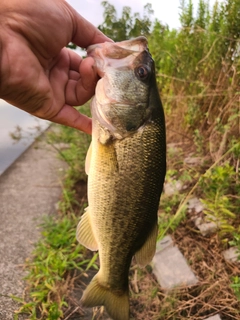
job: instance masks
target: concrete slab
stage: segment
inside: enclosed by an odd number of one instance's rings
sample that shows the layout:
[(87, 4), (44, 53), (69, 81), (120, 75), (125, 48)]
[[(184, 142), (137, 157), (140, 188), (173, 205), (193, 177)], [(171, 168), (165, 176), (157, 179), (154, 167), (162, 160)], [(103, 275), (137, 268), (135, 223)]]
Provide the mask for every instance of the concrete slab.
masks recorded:
[[(169, 290), (179, 286), (187, 285), (185, 286), (193, 285), (197, 284), (198, 280), (188, 265), (184, 257), (180, 251), (177, 247), (170, 244), (170, 245), (163, 247), (163, 249), (157, 251), (153, 259), (153, 272), (157, 278), (157, 279), (161, 286), (165, 290)], [(159, 248), (161, 245), (158, 244), (157, 248)], [(169, 243), (169, 240), (166, 241)]]
[(8, 320), (13, 319), (14, 310), (18, 309), (18, 305), (8, 296), (13, 295), (22, 297), (24, 289), (24, 285), (23, 278), (25, 274), (22, 267), (26, 258), (29, 257), (34, 247), (34, 243), (40, 238), (40, 232), (38, 226), (43, 216), (54, 213), (54, 205), (59, 199), (62, 192), (60, 174), (66, 166), (66, 164), (57, 159), (55, 150), (44, 142), (35, 142), (7, 171), (0, 176), (0, 319)]

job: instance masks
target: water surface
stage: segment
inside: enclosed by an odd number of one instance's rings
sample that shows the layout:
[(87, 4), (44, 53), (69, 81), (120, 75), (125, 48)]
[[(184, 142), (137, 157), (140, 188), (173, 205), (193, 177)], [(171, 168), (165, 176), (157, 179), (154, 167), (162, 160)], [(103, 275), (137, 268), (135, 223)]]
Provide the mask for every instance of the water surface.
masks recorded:
[[(49, 122), (44, 120), (39, 119), (11, 105), (0, 99), (0, 176), (20, 155), (24, 151), (31, 145), (35, 138), (49, 126)], [(22, 139), (18, 140), (12, 138), (11, 134), (19, 136), (22, 136)]]

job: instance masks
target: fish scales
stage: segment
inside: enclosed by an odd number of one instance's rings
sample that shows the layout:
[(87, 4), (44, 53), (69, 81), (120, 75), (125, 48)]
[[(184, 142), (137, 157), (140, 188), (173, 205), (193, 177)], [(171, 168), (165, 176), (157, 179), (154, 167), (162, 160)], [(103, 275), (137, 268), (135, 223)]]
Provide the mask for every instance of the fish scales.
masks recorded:
[[(82, 301), (85, 306), (105, 305), (110, 316), (115, 320), (129, 320), (128, 275), (131, 262), (134, 255), (139, 265), (144, 265), (150, 262), (155, 251), (157, 232), (157, 214), (160, 196), (164, 180), (166, 167), (165, 123), (163, 111), (156, 84), (153, 63), (149, 54), (144, 51), (153, 74), (147, 85), (137, 83), (140, 87), (139, 94), (149, 105), (140, 104), (138, 109), (131, 104), (125, 106), (127, 100), (134, 99), (135, 92), (128, 92), (124, 95), (118, 92), (119, 104), (112, 102), (109, 107), (105, 96), (97, 93), (92, 103), (93, 133), (91, 150), (89, 158), (88, 181), (88, 198), (89, 206), (78, 226), (77, 235), (78, 241), (91, 249), (99, 251), (100, 267), (99, 271), (83, 294)], [(106, 74), (107, 79), (112, 76), (111, 81), (104, 81), (109, 87), (106, 91), (108, 96), (112, 94), (111, 90), (116, 90), (116, 84), (114, 80), (114, 70)], [(134, 53), (133, 69), (136, 70), (136, 59), (145, 59)], [(122, 88), (118, 71), (117, 80), (118, 91)], [(133, 72), (128, 73), (132, 82), (133, 78)], [(112, 128), (112, 122), (117, 129), (116, 133)], [(136, 89), (136, 83), (132, 88)], [(108, 127), (107, 121), (111, 122)], [(124, 68), (120, 68), (123, 73)], [(124, 90), (128, 89), (124, 85)]]
[[(115, 264), (119, 265), (120, 261), (115, 258), (123, 247), (130, 257), (140, 248), (149, 233), (156, 222), (156, 212), (159, 201), (158, 191), (161, 183), (157, 173), (160, 162), (156, 164), (156, 161), (151, 161), (154, 157), (156, 150), (158, 136), (153, 136), (151, 131), (152, 138), (148, 136), (147, 127), (143, 132), (123, 140), (118, 144), (112, 143), (111, 152), (109, 145), (105, 147), (107, 149), (103, 158), (101, 152), (97, 152), (95, 161), (95, 170), (92, 174), (93, 179), (89, 179), (89, 189), (91, 189), (91, 199), (94, 204), (91, 209), (93, 219), (99, 227), (96, 233), (99, 243), (103, 244), (105, 249), (108, 244), (111, 254), (107, 253), (110, 264), (106, 268), (110, 273)], [(105, 256), (101, 262), (101, 266), (105, 269), (106, 262)], [(102, 190), (101, 194), (101, 198), (93, 199), (99, 195), (99, 189)], [(100, 215), (99, 212), (109, 212), (108, 215)], [(145, 213), (146, 205), (149, 209), (147, 217)], [(130, 240), (128, 236), (129, 230), (133, 236)], [(131, 213), (131, 221), (125, 218)], [(109, 159), (105, 158), (108, 151), (110, 155)], [(156, 139), (155, 143), (150, 143), (149, 140)], [(125, 264), (125, 258), (121, 255), (121, 259)], [(139, 228), (143, 229), (139, 236)], [(116, 236), (119, 242), (114, 241)], [(105, 148), (100, 144), (100, 148)], [(150, 146), (154, 146), (151, 151)], [(149, 228), (145, 225), (149, 223)], [(111, 166), (108, 162), (112, 162)], [(151, 162), (151, 167), (148, 162)], [(99, 180), (96, 175), (99, 175)], [(129, 248), (127, 251), (125, 247)], [(151, 173), (156, 172), (156, 174)]]

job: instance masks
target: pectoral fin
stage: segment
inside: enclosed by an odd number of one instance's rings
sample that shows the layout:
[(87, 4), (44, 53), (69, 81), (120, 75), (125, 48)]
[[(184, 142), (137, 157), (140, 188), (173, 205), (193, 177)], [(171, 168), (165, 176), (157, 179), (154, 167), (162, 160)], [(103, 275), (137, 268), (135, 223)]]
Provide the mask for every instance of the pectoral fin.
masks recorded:
[(93, 251), (97, 251), (98, 249), (98, 244), (95, 237), (91, 222), (91, 218), (89, 208), (87, 208), (86, 211), (81, 218), (81, 219), (77, 227), (76, 237), (80, 244)]
[(140, 267), (144, 267), (149, 263), (150, 263), (155, 253), (156, 249), (156, 245), (158, 233), (158, 225), (156, 224), (153, 229), (151, 233), (149, 235), (143, 246), (142, 246), (140, 250), (135, 253), (135, 258), (137, 263)]

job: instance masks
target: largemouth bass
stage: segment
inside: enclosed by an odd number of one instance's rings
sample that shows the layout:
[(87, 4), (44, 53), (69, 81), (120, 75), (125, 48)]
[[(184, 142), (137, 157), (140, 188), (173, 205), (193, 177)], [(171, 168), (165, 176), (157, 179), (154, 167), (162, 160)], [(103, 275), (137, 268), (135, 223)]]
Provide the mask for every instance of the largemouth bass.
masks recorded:
[(150, 262), (154, 256), (158, 231), (158, 218), (157, 213), (166, 170), (166, 151), (164, 114), (156, 83), (154, 62), (148, 50), (146, 37), (139, 37), (135, 39), (116, 43), (106, 43), (93, 45), (88, 48), (88, 55), (94, 57), (98, 73), (101, 78), (97, 83), (95, 95), (91, 104), (91, 109), (93, 125), (92, 142), (86, 160), (86, 171), (88, 175), (88, 198), (89, 206), (80, 221), (77, 230), (77, 238), (80, 243), (91, 250), (99, 250), (100, 269), (84, 292), (81, 300), (84, 306), (90, 307), (104, 305), (109, 315), (115, 320), (129, 320), (129, 286), (128, 277), (130, 265), (133, 257), (140, 266), (144, 266)]

